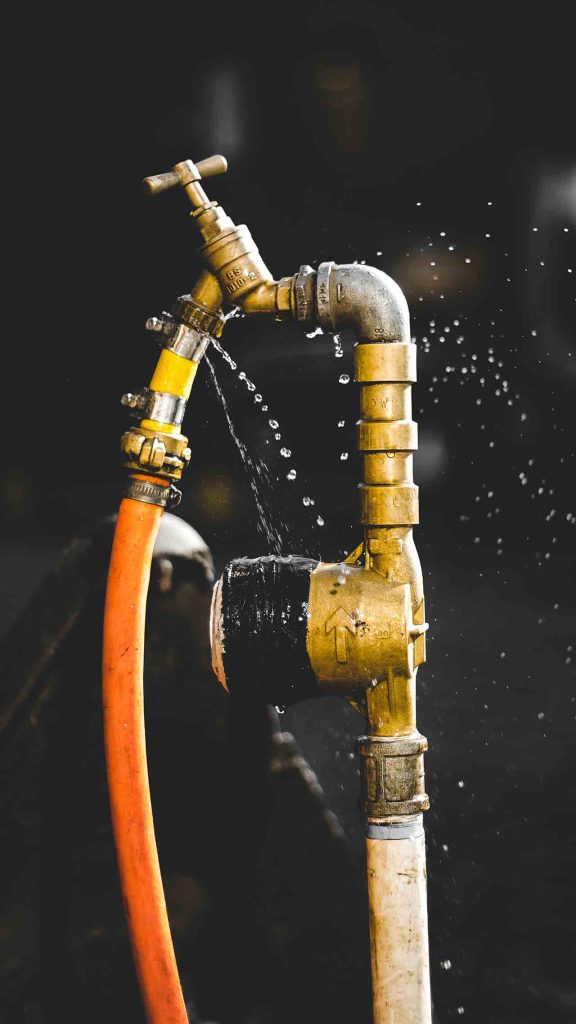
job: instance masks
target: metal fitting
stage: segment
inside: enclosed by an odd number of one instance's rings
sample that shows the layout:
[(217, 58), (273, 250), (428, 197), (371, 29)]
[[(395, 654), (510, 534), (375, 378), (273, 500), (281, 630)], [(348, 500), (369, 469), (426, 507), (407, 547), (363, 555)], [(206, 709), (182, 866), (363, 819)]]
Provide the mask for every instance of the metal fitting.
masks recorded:
[(294, 278), (293, 294), (294, 296), (294, 315), (298, 321), (306, 323), (311, 322), (314, 318), (315, 312), (314, 289), (316, 277), (316, 272), (308, 265), (302, 265)]
[(186, 436), (178, 434), (170, 434), (140, 426), (124, 433), (121, 440), (121, 450), (125, 456), (124, 465), (130, 470), (143, 473), (150, 473), (169, 480), (179, 480), (190, 461), (191, 453)]
[(392, 817), (417, 814), (429, 808), (429, 800), (424, 787), (424, 770), (423, 755), (428, 745), (425, 737), (418, 734), (404, 737), (364, 736), (358, 740), (358, 749), (363, 761), (363, 803), (368, 822), (386, 821)]
[(208, 347), (211, 337), (218, 338), (222, 335), (226, 319), (219, 313), (210, 311), (198, 305), (188, 296), (179, 296), (171, 313), (164, 312), (160, 318), (152, 317), (146, 321), (146, 329), (151, 332), (161, 334), (164, 347), (187, 359), (199, 362)]
[(176, 507), (180, 502), (182, 495), (180, 491), (172, 484), (167, 485), (157, 484), (151, 481), (139, 479), (134, 477), (129, 477), (125, 490), (124, 496), (133, 500), (137, 500), (147, 504), (153, 504), (165, 508), (169, 508)]
[(202, 335), (218, 338), (222, 335), (226, 322), (223, 314), (208, 309), (192, 299), (191, 295), (187, 294), (181, 296), (177, 299), (172, 311), (174, 319), (197, 331)]
[(132, 413), (140, 419), (145, 419), (176, 426), (181, 426), (186, 408), (186, 400), (171, 394), (144, 388), (136, 394), (127, 393), (122, 396), (121, 404), (130, 409)]
[(244, 298), (263, 285), (273, 284), (272, 275), (266, 266), (248, 229), (245, 225), (232, 226), (230, 229), (220, 232), (203, 247), (201, 254), (204, 262), (218, 279), (224, 295), (230, 303), (242, 306)]

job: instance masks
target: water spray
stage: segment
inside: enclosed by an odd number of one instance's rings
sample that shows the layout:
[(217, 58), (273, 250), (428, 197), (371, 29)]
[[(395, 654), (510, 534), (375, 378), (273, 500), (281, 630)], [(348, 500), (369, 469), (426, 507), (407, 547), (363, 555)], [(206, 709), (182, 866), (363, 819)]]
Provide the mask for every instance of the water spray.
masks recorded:
[(155, 842), (147, 772), (143, 712), (143, 658), (146, 597), (153, 545), (163, 510), (178, 499), (177, 485), (192, 455), (180, 429), (198, 364), (211, 341), (222, 335), (230, 308), (240, 308), (246, 315), (266, 315), (335, 333), (349, 327), (355, 334), (355, 379), (361, 388), (358, 445), (364, 466), (360, 485), (362, 542), (343, 562), (323, 563), (296, 556), (234, 560), (214, 589), (211, 622), (213, 665), (220, 683), (239, 699), (285, 707), (307, 697), (337, 693), (364, 715), (367, 733), (359, 739), (365, 808), (374, 1016), (374, 1024), (431, 1024), (423, 815), (429, 804), (424, 788), (423, 754), (427, 745), (416, 726), (416, 671), (425, 659), (425, 624), (422, 575), (412, 530), (418, 522), (418, 495), (411, 469), (418, 436), (411, 409), (411, 388), (416, 379), (416, 348), (410, 339), (408, 306), (399, 287), (383, 272), (366, 265), (322, 263), (316, 271), (304, 264), (296, 274), (274, 281), (245, 225), (236, 226), (217, 203), (209, 201), (200, 180), (227, 170), (225, 158), (215, 156), (196, 164), (187, 159), (167, 173), (144, 179), (150, 196), (178, 185), (183, 187), (192, 205), (192, 217), (205, 243), (199, 253), (204, 268), (190, 293), (179, 298), (171, 312), (146, 324), (164, 346), (149, 388), (123, 399), (139, 422), (124, 434), (121, 445), (129, 478), (118, 519), (109, 572), (104, 631), (104, 719), (109, 788), (118, 861), (135, 961), (148, 1020), (153, 1024), (186, 1024), (187, 1019), (169, 928)]

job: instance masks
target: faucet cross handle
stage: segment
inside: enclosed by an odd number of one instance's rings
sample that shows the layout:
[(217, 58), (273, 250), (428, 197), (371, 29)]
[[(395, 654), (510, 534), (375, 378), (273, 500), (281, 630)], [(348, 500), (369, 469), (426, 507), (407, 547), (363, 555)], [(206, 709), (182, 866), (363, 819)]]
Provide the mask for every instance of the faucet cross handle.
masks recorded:
[(208, 201), (203, 190), (197, 183), (202, 179), (225, 173), (228, 165), (224, 155), (213, 155), (195, 164), (192, 160), (186, 160), (175, 165), (171, 171), (147, 177), (143, 181), (144, 192), (149, 196), (154, 196), (179, 185), (185, 188), (193, 206), (197, 207), (205, 205)]

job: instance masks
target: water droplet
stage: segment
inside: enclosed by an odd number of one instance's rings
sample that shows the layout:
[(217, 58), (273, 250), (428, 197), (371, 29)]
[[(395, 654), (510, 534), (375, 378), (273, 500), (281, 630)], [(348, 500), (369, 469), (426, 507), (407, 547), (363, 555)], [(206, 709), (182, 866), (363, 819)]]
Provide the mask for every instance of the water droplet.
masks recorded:
[(269, 421), (269, 425), (271, 429), (276, 430), (277, 429), (279, 425), (278, 421), (274, 420), (275, 419), (270, 419)]
[(319, 515), (318, 517), (317, 515), (317, 523), (319, 526), (323, 526), (325, 523), (324, 519)]
[(452, 966), (451, 961), (448, 959), (440, 962), (440, 965), (443, 970), (450, 970)]
[(261, 403), (262, 401), (262, 395), (260, 394), (256, 394), (254, 397), (254, 401), (257, 403)]
[(347, 460), (348, 458), (349, 453), (347, 452), (342, 452), (340, 455), (340, 460), (343, 461)]
[(303, 504), (307, 507), (312, 506), (316, 503), (315, 502), (312, 498), (308, 496), (304, 496), (302, 500)]
[(296, 478), (297, 474), (295, 469), (290, 469), (286, 476), (286, 479), (290, 481), (294, 481)]
[(342, 420), (338, 421), (338, 427), (341, 428), (345, 426), (345, 420)]
[(458, 783), (457, 782), (459, 788), (463, 789), (465, 786), (465, 784), (463, 780), (459, 780)]
[(347, 374), (341, 374), (339, 377), (339, 383), (343, 384), (347, 384), (350, 380), (350, 376)]
[(291, 452), (288, 448), (284, 447), (280, 449), (280, 454), (285, 458), (290, 458), (292, 453)]
[(274, 436), (275, 436), (275, 439), (279, 441), (280, 440), (282, 435), (278, 432), (276, 432)]

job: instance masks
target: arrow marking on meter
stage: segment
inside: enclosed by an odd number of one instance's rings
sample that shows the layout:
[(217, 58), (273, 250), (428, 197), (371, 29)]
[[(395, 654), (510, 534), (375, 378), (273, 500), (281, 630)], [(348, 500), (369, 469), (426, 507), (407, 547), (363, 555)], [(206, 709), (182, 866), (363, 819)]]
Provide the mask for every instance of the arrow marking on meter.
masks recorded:
[(334, 629), (335, 641), (336, 658), (339, 663), (345, 663), (348, 661), (347, 640), (347, 630), (353, 637), (355, 630), (355, 620), (340, 606), (331, 617), (327, 621), (325, 625), (325, 632), (327, 635)]

